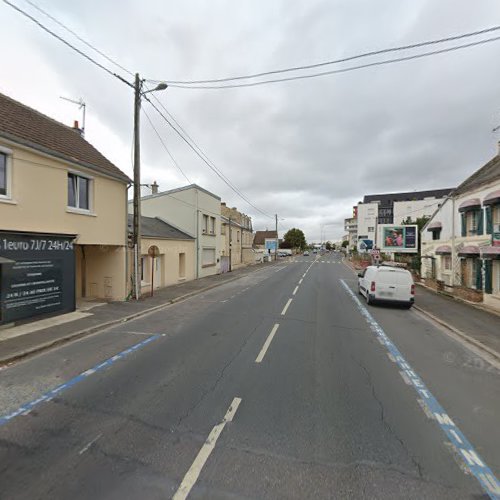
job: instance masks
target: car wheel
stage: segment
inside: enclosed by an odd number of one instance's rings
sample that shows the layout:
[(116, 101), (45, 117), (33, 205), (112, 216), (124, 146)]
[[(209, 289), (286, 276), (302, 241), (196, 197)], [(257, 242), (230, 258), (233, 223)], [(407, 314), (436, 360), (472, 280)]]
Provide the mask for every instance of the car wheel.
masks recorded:
[(367, 305), (371, 305), (372, 303), (372, 298), (371, 300), (370, 295), (367, 291), (366, 296), (366, 301)]

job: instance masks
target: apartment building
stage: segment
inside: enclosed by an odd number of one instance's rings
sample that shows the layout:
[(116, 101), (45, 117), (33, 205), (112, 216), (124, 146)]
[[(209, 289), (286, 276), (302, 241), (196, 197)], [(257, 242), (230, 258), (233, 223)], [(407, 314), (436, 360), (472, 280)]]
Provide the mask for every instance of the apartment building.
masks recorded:
[(417, 218), (426, 217), (430, 217), (451, 192), (452, 188), (443, 189), (397, 193), (377, 194), (364, 196), (363, 201), (358, 203), (357, 210), (358, 220), (357, 237), (358, 241), (363, 240), (370, 247), (377, 244), (376, 238), (377, 226), (383, 224), (391, 224), (400, 225), (409, 218), (415, 222)]
[(253, 240), (253, 236), (252, 221), (250, 217), (240, 212), (234, 207), (227, 207), (226, 203), (222, 201), (221, 206), (221, 271), (223, 272), (234, 269), (241, 266), (255, 263), (255, 254), (252, 248)]
[[(157, 192), (157, 186), (152, 194), (141, 198), (141, 212), (143, 216), (158, 218), (194, 238), (195, 242), (194, 260), (195, 278), (199, 278), (220, 273), (221, 240), (220, 236), (221, 218), (221, 201), (220, 197), (195, 184), (161, 192)], [(133, 213), (133, 204), (129, 202), (129, 213)], [(144, 253), (143, 257), (148, 257)]]

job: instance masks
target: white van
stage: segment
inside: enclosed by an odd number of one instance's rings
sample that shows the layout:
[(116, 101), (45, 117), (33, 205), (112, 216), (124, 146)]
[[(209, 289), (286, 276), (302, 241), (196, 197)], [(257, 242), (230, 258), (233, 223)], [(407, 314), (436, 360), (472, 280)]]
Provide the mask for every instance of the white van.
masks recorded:
[(367, 304), (371, 304), (375, 302), (390, 302), (399, 303), (409, 308), (413, 305), (415, 294), (415, 286), (410, 272), (402, 268), (383, 266), (370, 266), (358, 274), (358, 292), (365, 297)]

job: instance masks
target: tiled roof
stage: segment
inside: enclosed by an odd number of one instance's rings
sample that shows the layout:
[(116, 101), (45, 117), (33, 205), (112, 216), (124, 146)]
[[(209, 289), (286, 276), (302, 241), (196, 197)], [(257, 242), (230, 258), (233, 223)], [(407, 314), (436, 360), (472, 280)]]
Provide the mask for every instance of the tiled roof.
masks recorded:
[(35, 149), (70, 162), (82, 165), (91, 169), (127, 182), (131, 181), (125, 174), (82, 137), (78, 131), (59, 122), (0, 93), (0, 136), (12, 141)]
[[(182, 240), (193, 240), (194, 238), (164, 221), (158, 218), (141, 216), (141, 236), (154, 238)], [(133, 214), (128, 214), (128, 228), (129, 232), (132, 232), (133, 224)]]
[(497, 155), (474, 173), (458, 186), (454, 192), (455, 196), (461, 194), (496, 180), (500, 180), (500, 155)]
[(265, 243), (265, 239), (276, 239), (277, 237), (277, 232), (275, 231), (256, 231), (255, 233), (254, 242), (253, 240), (254, 245), (264, 245)]

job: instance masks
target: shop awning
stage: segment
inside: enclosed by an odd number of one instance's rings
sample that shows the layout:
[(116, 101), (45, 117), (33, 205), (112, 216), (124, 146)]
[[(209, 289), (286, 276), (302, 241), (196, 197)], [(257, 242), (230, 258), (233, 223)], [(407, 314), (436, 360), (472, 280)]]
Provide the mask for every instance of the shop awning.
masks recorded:
[(500, 190), (497, 190), (490, 193), (485, 197), (483, 201), (483, 205), (491, 205), (500, 204)]
[(431, 222), (427, 227), (427, 231), (432, 231), (441, 230), (442, 228), (442, 224), (443, 223), (435, 221), (437, 222)]
[(466, 200), (461, 203), (458, 208), (458, 211), (461, 212), (477, 209), (481, 207), (481, 202), (479, 198), (473, 198)]
[(0, 264), (11, 264), (15, 263), (15, 261), (11, 259), (10, 259), (0, 256)]
[(458, 252), (458, 256), (463, 257), (472, 257), (479, 256), (480, 252), (478, 246), (474, 245), (467, 245), (469, 246), (465, 246)]
[(451, 254), (451, 246), (447, 245), (440, 245), (442, 246), (437, 247), (435, 251), (436, 254), (439, 255), (444, 255)]
[(500, 259), (500, 246), (487, 246), (489, 247), (485, 247), (481, 248), (481, 257), (485, 258)]

